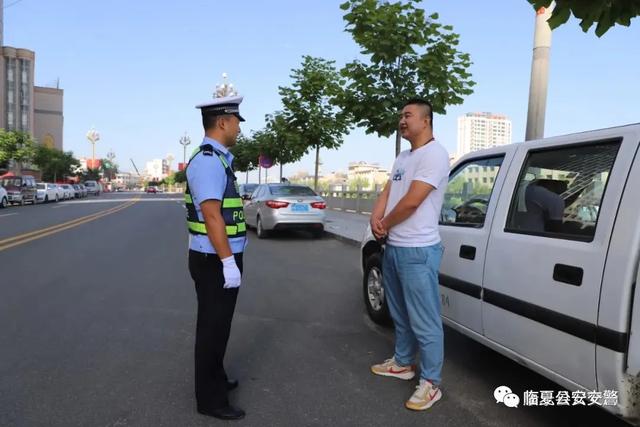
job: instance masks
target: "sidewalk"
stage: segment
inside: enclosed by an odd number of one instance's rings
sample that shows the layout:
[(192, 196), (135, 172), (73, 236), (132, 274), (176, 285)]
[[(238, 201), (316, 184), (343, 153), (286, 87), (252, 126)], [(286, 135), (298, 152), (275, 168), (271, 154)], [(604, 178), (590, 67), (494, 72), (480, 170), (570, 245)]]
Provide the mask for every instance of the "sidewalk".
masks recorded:
[(359, 246), (361, 242), (369, 222), (369, 215), (331, 209), (326, 209), (326, 215), (325, 232), (335, 238), (349, 244)]

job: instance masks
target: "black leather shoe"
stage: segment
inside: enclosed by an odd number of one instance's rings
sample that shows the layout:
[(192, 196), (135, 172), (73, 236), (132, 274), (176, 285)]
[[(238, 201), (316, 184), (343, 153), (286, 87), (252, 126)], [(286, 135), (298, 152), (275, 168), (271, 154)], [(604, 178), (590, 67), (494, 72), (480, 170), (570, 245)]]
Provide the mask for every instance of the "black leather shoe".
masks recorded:
[(237, 388), (239, 384), (238, 380), (234, 379), (228, 379), (226, 383), (227, 392), (233, 390)]
[(216, 409), (211, 410), (207, 410), (197, 409), (200, 414), (211, 416), (219, 419), (226, 420), (239, 420), (245, 417), (245, 412), (238, 408), (228, 405), (228, 406)]

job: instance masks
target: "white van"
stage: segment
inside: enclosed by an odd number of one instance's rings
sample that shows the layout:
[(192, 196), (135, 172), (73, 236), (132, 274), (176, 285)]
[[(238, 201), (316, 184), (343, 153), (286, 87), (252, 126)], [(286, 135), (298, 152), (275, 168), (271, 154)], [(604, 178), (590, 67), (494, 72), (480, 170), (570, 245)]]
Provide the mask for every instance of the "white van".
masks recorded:
[[(640, 288), (636, 289), (639, 273), (640, 245), (640, 124), (625, 126), (509, 145), (471, 153), (458, 160), (451, 170), (440, 223), (440, 232), (445, 249), (439, 276), (443, 319), (446, 324), (561, 385), (569, 391), (617, 391), (617, 403), (602, 407), (633, 423), (640, 423)], [(382, 273), (380, 259), (383, 249), (368, 231), (361, 248), (365, 305), (372, 319), (379, 323), (389, 322), (381, 284)]]

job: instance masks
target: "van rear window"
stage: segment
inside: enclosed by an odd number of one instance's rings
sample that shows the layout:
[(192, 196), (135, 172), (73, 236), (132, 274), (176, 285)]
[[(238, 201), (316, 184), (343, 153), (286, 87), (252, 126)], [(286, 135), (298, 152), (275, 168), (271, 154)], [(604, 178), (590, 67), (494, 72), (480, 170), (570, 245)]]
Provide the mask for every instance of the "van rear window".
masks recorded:
[(522, 169), (510, 210), (505, 231), (577, 240), (592, 241), (595, 234), (601, 204), (610, 174), (620, 146), (620, 141), (542, 150), (530, 152)]

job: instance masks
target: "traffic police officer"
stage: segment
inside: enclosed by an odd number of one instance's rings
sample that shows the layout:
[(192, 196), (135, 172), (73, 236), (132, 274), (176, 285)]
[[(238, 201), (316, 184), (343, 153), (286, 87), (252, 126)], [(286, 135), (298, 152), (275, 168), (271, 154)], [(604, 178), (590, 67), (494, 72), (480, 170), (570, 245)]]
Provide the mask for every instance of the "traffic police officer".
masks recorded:
[(246, 242), (246, 231), (242, 201), (238, 192), (235, 175), (232, 168), (233, 156), (228, 150), (236, 143), (240, 131), (239, 123), (244, 120), (239, 113), (240, 96), (217, 98), (197, 106), (201, 111), (205, 136), (203, 142), (190, 160), (186, 168), (187, 184), (185, 195), (188, 229), (190, 234), (189, 255), (189, 271), (195, 283), (198, 305), (195, 351), (195, 387), (198, 413), (222, 419), (239, 419), (244, 417), (245, 412), (229, 404), (227, 392), (237, 386), (238, 382), (227, 377), (223, 364), (243, 268), (243, 253)]

